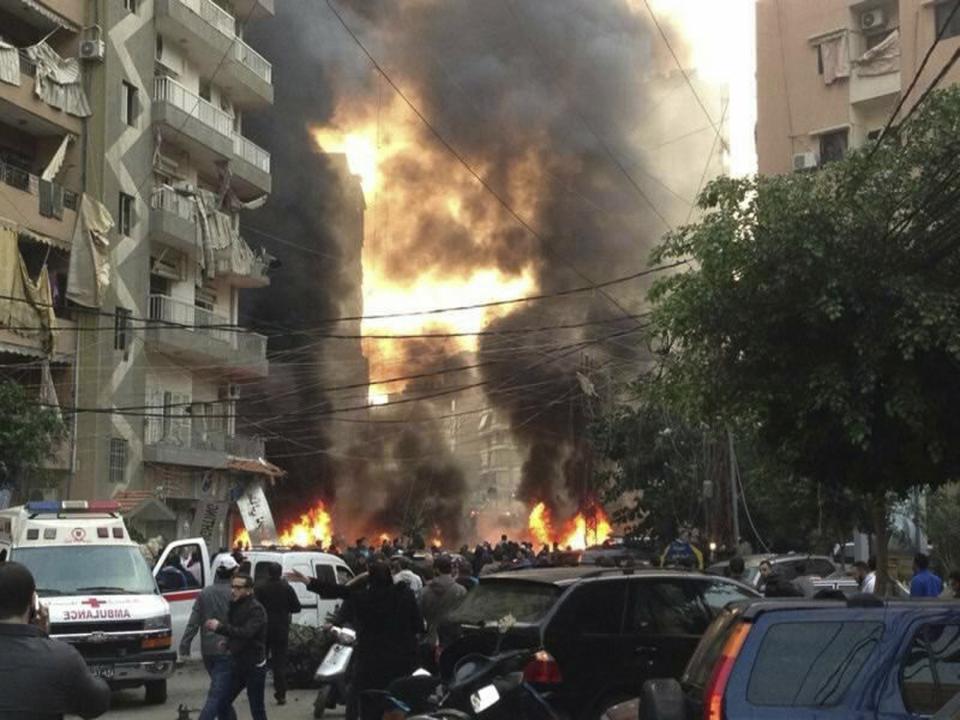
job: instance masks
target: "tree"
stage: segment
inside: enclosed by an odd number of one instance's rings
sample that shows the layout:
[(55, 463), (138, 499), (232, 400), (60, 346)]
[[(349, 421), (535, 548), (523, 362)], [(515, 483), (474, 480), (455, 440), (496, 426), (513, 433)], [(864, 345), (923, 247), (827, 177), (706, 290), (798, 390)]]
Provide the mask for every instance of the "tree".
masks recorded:
[(29, 396), (21, 384), (3, 380), (0, 384), (0, 487), (14, 487), (26, 474), (40, 469), (44, 460), (53, 452), (55, 446), (65, 435), (64, 424), (55, 410), (38, 405), (35, 399)]
[(871, 495), (882, 569), (885, 573), (887, 496), (920, 485), (936, 487), (959, 475), (960, 461), (960, 257), (960, 164), (960, 91), (953, 89), (932, 94), (891, 141), (873, 145), (815, 173), (712, 181), (699, 198), (703, 219), (669, 234), (653, 254), (654, 263), (690, 259), (689, 269), (657, 281), (651, 291), (655, 337), (660, 359), (658, 388), (664, 401), (690, 416), (745, 429), (756, 436), (760, 448), (799, 474), (829, 488), (844, 488)]

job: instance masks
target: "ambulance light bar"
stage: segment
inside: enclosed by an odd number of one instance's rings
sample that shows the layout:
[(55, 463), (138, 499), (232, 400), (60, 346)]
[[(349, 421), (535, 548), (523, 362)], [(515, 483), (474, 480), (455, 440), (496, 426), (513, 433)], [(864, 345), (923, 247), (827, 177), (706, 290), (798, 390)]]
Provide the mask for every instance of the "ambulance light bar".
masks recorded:
[(117, 501), (86, 501), (68, 500), (66, 501), (35, 501), (26, 503), (25, 508), (28, 513), (33, 514), (87, 513), (119, 513), (121, 508)]

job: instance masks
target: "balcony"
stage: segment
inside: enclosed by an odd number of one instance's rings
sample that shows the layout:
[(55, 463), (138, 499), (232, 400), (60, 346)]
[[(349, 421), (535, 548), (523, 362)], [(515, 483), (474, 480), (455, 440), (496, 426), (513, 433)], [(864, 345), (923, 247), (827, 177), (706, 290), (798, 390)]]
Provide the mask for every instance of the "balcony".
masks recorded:
[(78, 195), (54, 185), (55, 190), (63, 193), (63, 206), (59, 212), (60, 217), (50, 217), (40, 213), (40, 178), (19, 168), (0, 162), (0, 214), (18, 223), (21, 227), (51, 239), (54, 244), (64, 249), (71, 248), (78, 204)]
[(248, 200), (271, 191), (272, 183), (270, 175), (271, 157), (269, 153), (233, 130), (233, 117), (202, 98), (171, 78), (157, 77), (155, 81), (153, 111), (153, 119), (160, 127), (165, 139), (187, 150), (197, 167), (212, 177), (217, 177), (217, 164), (225, 160), (230, 160), (235, 183), (234, 190), (241, 199)]
[(270, 193), (272, 189), (271, 166), (271, 157), (269, 153), (242, 135), (236, 134), (234, 138), (234, 154), (231, 168), (235, 185), (235, 191), (241, 199), (252, 199), (263, 193)]
[(862, 76), (855, 72), (850, 75), (850, 104), (861, 104), (884, 100), (893, 106), (901, 90), (901, 76), (900, 71), (883, 74)]
[(159, 188), (151, 198), (150, 231), (152, 238), (193, 258), (200, 250), (201, 239), (194, 217), (195, 202), (170, 188)]
[[(237, 18), (221, 8), (210, 0), (157, 0), (156, 11), (157, 25), (160, 32), (184, 47), (192, 62), (198, 65), (202, 77), (211, 78), (216, 72), (217, 84), (225, 89), (235, 104), (241, 107), (254, 107), (272, 103), (274, 96), (272, 81), (272, 65), (252, 48), (236, 35)], [(248, 6), (251, 1), (262, 6), (264, 0), (247, 0)]]
[(34, 92), (34, 83), (35, 66), (21, 51), (20, 60), (20, 86), (14, 86), (0, 81), (0, 122), (36, 137), (61, 136), (66, 132), (80, 136), (83, 126), (82, 119), (66, 113), (49, 105), (36, 96)]
[(214, 428), (209, 428), (207, 424), (215, 421), (191, 417), (184, 411), (190, 409), (179, 406), (165, 410), (161, 407), (154, 408), (146, 419), (144, 443), (144, 461), (158, 463), (199, 467), (223, 467), (227, 461), (225, 430), (221, 429), (226, 422), (218, 418)]
[(267, 338), (259, 334), (233, 328), (229, 319), (189, 303), (163, 295), (151, 294), (149, 298), (149, 317), (151, 321), (146, 330), (146, 343), (149, 348), (189, 363), (205, 366), (214, 366), (231, 378), (244, 379), (254, 379), (266, 377), (268, 373), (268, 363), (266, 358)]
[[(27, 337), (0, 326), (0, 353), (9, 353), (17, 355), (40, 358), (46, 358), (47, 354), (43, 346), (42, 338)], [(75, 354), (76, 344), (76, 322), (57, 317), (51, 360), (55, 362), (71, 362)]]

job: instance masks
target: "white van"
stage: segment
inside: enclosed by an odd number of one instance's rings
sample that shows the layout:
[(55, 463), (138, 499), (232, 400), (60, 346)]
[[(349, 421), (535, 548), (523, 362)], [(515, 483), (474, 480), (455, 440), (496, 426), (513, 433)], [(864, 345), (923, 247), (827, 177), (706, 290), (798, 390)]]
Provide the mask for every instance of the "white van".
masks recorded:
[(168, 678), (173, 674), (176, 655), (172, 648), (170, 608), (159, 591), (137, 543), (131, 539), (119, 513), (119, 505), (111, 501), (43, 501), (0, 511), (0, 561), (9, 560), (24, 564), (33, 574), (41, 602), (49, 611), (51, 636), (73, 644), (94, 674), (106, 679), (112, 688), (146, 687), (146, 702), (153, 704), (166, 702)]
[[(190, 538), (172, 542), (165, 547), (154, 568), (154, 574), (163, 597), (169, 602), (172, 621), (174, 648), (178, 648), (191, 613), (194, 602), (202, 589), (213, 582), (212, 566), (216, 564), (217, 557), (211, 560), (206, 543), (202, 538)], [(268, 563), (280, 563), (284, 574), (296, 570), (307, 576), (341, 584), (348, 582), (354, 576), (349, 567), (340, 557), (321, 552), (282, 548), (256, 548), (242, 553), (251, 563), (251, 571), (255, 584), (266, 578)], [(301, 612), (293, 616), (293, 622), (314, 627), (322, 626), (341, 603), (335, 600), (323, 600), (299, 583), (292, 583), (303, 608)]]

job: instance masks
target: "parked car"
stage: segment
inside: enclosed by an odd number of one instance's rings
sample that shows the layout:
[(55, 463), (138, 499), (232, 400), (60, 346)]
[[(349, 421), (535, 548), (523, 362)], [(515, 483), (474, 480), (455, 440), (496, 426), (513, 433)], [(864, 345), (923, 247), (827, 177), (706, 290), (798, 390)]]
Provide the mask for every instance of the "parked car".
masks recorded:
[[(838, 572), (839, 568), (828, 556), (792, 553), (778, 555), (770, 554), (751, 555), (743, 557), (745, 569), (743, 581), (756, 588), (760, 587), (762, 579), (759, 568), (762, 562), (766, 561), (770, 562), (774, 569), (782, 572), (790, 580), (800, 576), (810, 576), (824, 578), (832, 576)], [(705, 571), (709, 574), (727, 576), (730, 561), (722, 561), (709, 566)]]
[[(879, 718), (895, 720), (933, 716), (960, 692), (960, 603), (945, 601), (884, 601), (872, 596), (859, 595), (845, 601), (767, 600), (735, 603), (721, 613), (702, 638), (680, 681), (674, 679), (654, 680), (645, 683), (640, 703), (644, 720), (803, 718), (822, 720), (846, 718)], [(610, 709), (608, 719), (637, 718), (637, 704)]]
[(529, 648), (542, 649), (526, 669), (526, 676), (560, 714), (574, 718), (596, 718), (608, 707), (638, 694), (645, 678), (679, 676), (711, 620), (730, 602), (759, 596), (754, 589), (733, 580), (691, 572), (641, 569), (608, 569), (582, 566), (521, 570), (484, 577), (449, 618), (448, 636), (456, 638), (441, 654), (441, 674), (449, 673), (454, 663), (469, 652), (492, 654), (498, 650)]

